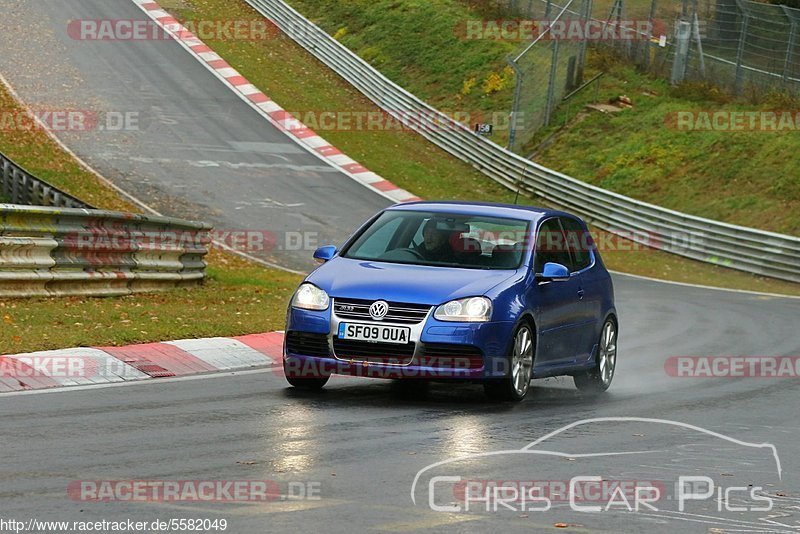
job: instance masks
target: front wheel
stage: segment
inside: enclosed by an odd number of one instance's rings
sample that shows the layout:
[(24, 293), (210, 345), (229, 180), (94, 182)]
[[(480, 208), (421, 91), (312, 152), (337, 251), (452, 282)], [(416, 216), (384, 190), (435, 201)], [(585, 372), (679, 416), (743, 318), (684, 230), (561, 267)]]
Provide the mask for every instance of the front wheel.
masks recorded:
[(614, 376), (616, 364), (617, 348), (617, 329), (616, 324), (610, 317), (604, 324), (598, 344), (598, 349), (594, 368), (581, 374), (578, 374), (573, 377), (576, 387), (581, 391), (589, 393), (600, 393), (606, 391), (610, 386)]
[(284, 360), (284, 374), (287, 381), (290, 385), (296, 388), (306, 390), (319, 390), (323, 388), (330, 378), (329, 374), (316, 373), (312, 374), (299, 372), (295, 369), (290, 368), (287, 364), (286, 360)]
[(486, 394), (491, 400), (510, 401), (521, 401), (526, 395), (530, 387), (535, 349), (535, 337), (532, 329), (526, 322), (517, 327), (514, 335), (511, 354), (509, 358), (510, 366), (510, 371), (505, 378), (485, 382), (484, 388)]

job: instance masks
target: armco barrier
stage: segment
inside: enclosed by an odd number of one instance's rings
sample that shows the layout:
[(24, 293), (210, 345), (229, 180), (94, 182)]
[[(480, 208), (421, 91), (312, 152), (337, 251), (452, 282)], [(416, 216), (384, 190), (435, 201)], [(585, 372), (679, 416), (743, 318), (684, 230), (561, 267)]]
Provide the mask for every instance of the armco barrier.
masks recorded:
[(210, 242), (209, 225), (168, 218), (77, 208), (61, 208), (0, 204), (0, 296), (9, 297), (85, 295), (110, 296), (157, 290), (201, 283), (205, 275), (205, 257)]
[(597, 227), (647, 244), (657, 240), (662, 249), (687, 257), (752, 273), (800, 282), (800, 238), (733, 225), (678, 212), (643, 202), (590, 185), (527, 160), (474, 133), (468, 128), (454, 121), (395, 84), (281, 0), (246, 0), (257, 10), (276, 24), (281, 30), (391, 115), (417, 128), (424, 137), (510, 189), (521, 189), (534, 193), (555, 205), (580, 214)]
[(60, 296), (73, 295), (111, 296), (166, 289), (174, 287), (200, 284), (204, 279), (211, 225), (158, 216), (148, 216), (98, 210), (30, 174), (0, 153), (0, 196), (14, 204), (0, 204), (0, 297)]
[(91, 207), (74, 197), (35, 177), (0, 153), (0, 196), (9, 202), (15, 204), (75, 208), (87, 208)]

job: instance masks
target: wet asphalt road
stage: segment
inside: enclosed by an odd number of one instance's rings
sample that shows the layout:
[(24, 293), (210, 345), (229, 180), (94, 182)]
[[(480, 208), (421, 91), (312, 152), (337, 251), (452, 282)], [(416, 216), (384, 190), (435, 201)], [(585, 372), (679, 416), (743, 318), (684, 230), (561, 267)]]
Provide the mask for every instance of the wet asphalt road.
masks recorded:
[[(797, 379), (692, 379), (668, 377), (663, 362), (676, 355), (800, 355), (800, 301), (676, 286), (619, 276), (615, 279), (621, 326), (618, 373), (611, 391), (599, 400), (579, 396), (568, 379), (536, 381), (532, 396), (520, 405), (490, 405), (477, 385), (433, 385), (428, 392), (405, 392), (392, 383), (337, 377), (320, 394), (302, 394), (288, 388), (279, 373), (273, 371), (31, 395), (7, 395), (0, 399), (0, 434), (4, 453), (0, 462), (0, 519), (107, 520), (117, 519), (226, 518), (230, 532), (352, 531), (540, 531), (565, 522), (572, 531), (658, 532), (726, 530), (793, 531), (800, 529), (800, 450), (796, 415), (800, 397)], [(321, 241), (336, 241), (387, 202), (305, 154), (241, 102), (183, 50), (171, 43), (89, 43), (72, 41), (65, 32), (68, 18), (143, 18), (128, 0), (1, 0), (0, 69), (26, 101), (45, 106), (140, 111), (150, 121), (141, 132), (63, 134), (64, 141), (102, 173), (166, 213), (211, 219), (219, 228), (319, 231)], [(579, 513), (556, 498), (550, 511), (507, 509), (434, 512), (428, 506), (430, 476), (443, 474), (473, 480), (567, 481), (576, 475), (599, 475), (612, 480), (661, 481), (665, 488), (678, 475), (706, 476), (727, 487), (755, 485), (775, 500), (771, 512), (719, 512), (711, 499), (677, 514), (674, 500), (659, 501), (659, 511)], [(319, 497), (255, 503), (84, 502), (72, 499), (67, 489), (74, 480), (273, 480), (284, 494), (292, 487), (319, 490)], [(784, 470), (779, 478), (774, 460), (763, 448), (752, 448), (694, 430), (651, 422), (590, 422), (546, 441), (561, 456), (505, 454), (448, 464), (422, 474), (413, 503), (410, 488), (418, 471), (433, 463), (480, 452), (519, 449), (553, 431), (583, 418), (622, 417), (673, 419), (750, 443), (774, 443)], [(266, 258), (297, 268), (306, 267), (308, 252), (266, 254)], [(434, 486), (434, 503), (459, 503), (458, 493), (445, 485)], [(643, 451), (647, 454), (583, 457), (578, 455)]]
[[(70, 31), (70, 20), (150, 20), (129, 0), (0, 0), (0, 51), (0, 70), (26, 103), (39, 110), (85, 110), (96, 113), (104, 130), (58, 132), (59, 137), (96, 170), (162, 213), (212, 222), (217, 230), (244, 230), (270, 232), (277, 240), (277, 247), (269, 250), (250, 249), (253, 254), (296, 269), (313, 267), (307, 250), (296, 250), (296, 232), (304, 232), (309, 243), (339, 243), (357, 224), (391, 203), (339, 172), (306, 151), (261, 117), (187, 52), (172, 41), (78, 41)], [(120, 115), (132, 114), (122, 130), (112, 129)]]
[[(426, 392), (407, 392), (392, 382), (336, 377), (321, 394), (302, 394), (288, 387), (278, 371), (77, 391), (2, 397), (0, 404), (0, 429), (5, 453), (0, 461), (1, 499), (4, 516), (68, 520), (203, 518), (226, 518), (232, 532), (349, 531), (483, 531), (498, 528), (510, 531), (545, 530), (560, 522), (599, 532), (706, 532), (709, 527), (757, 531), (796, 531), (799, 526), (798, 379), (705, 379), (668, 377), (663, 362), (671, 355), (738, 354), (797, 355), (800, 349), (796, 328), (800, 301), (687, 288), (616, 277), (621, 317), (620, 361), (613, 389), (600, 399), (581, 398), (568, 379), (538, 380), (530, 398), (517, 406), (486, 403), (480, 386), (435, 384)], [(574, 476), (598, 475), (617, 481), (659, 481), (666, 497), (677, 476), (707, 476), (725, 487), (756, 485), (775, 500), (772, 512), (719, 513), (708, 500), (677, 514), (674, 499), (657, 503), (658, 513), (611, 511), (588, 514), (570, 510), (565, 502), (554, 501), (552, 510), (539, 512), (473, 507), (469, 513), (437, 513), (428, 508), (428, 485), (432, 476), (460, 476), (467, 480), (569, 481)], [(307, 487), (320, 498), (251, 503), (80, 502), (72, 499), (67, 489), (74, 480), (267, 480), (276, 482), (282, 494)], [(473, 453), (519, 449), (561, 427), (583, 419), (602, 417), (660, 418), (691, 424), (748, 443), (774, 443), (782, 465), (782, 479), (769, 450), (749, 448), (695, 431), (651, 422), (590, 422), (546, 441), (547, 449), (572, 457), (498, 455), (444, 466), (423, 475), (413, 504), (410, 487), (417, 472), (430, 464)], [(433, 485), (437, 504), (455, 502), (452, 487)], [(645, 454), (581, 458), (577, 455), (625, 451)]]

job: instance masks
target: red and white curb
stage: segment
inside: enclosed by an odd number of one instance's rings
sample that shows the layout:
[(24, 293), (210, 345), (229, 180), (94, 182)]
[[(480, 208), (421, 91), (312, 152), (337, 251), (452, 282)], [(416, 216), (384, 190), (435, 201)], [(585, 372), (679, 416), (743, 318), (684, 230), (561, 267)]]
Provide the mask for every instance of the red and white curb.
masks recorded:
[(156, 3), (150, 0), (131, 0), (139, 7), (160, 27), (169, 34), (182, 46), (220, 79), (243, 100), (256, 110), (272, 124), (304, 148), (348, 176), (384, 197), (394, 202), (403, 202), (421, 200), (416, 196), (392, 183), (366, 168), (346, 155), (286, 111), (233, 68), (220, 56)]
[(185, 340), (117, 347), (74, 348), (4, 356), (0, 356), (0, 393), (133, 381), (278, 366), (282, 361), (283, 331), (227, 338), (212, 338)]

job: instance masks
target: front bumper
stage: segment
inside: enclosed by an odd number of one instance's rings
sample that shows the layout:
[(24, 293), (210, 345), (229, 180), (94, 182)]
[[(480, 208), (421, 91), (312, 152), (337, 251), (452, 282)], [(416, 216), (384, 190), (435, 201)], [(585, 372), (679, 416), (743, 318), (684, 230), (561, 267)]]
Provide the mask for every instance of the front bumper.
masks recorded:
[[(331, 312), (332, 306), (327, 310), (319, 312), (289, 308), (286, 330), (288, 339), (290, 334), (299, 332), (317, 335), (318, 341), (312, 354), (306, 353), (294, 343), (289, 348), (284, 341), (284, 365), (286, 372), (299, 376), (312, 376), (336, 374), (377, 378), (446, 380), (450, 379), (467, 380), (482, 380), (506, 376), (508, 363), (507, 356), (514, 326), (514, 322), (459, 323), (438, 321), (429, 313), (423, 321), (415, 325), (397, 325), (411, 327), (411, 341), (413, 345), (413, 355), (403, 360), (375, 357), (355, 357), (337, 353), (334, 338), (340, 322), (356, 322), (371, 324), (367, 321), (341, 320)], [(327, 352), (318, 349), (327, 342)], [(380, 351), (380, 344), (374, 344), (375, 351)]]

